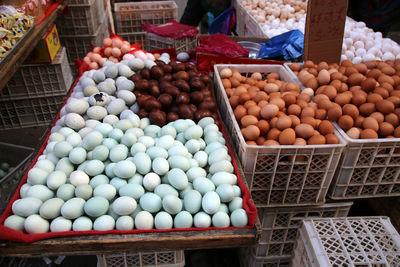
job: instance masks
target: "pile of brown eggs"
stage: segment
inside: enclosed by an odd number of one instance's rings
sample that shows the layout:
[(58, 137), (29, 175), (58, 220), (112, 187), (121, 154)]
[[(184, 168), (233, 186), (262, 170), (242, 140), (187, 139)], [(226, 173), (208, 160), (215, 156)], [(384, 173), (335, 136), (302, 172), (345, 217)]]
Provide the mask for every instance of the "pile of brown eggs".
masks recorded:
[(329, 65), (325, 62), (320, 62), (318, 65), (311, 61), (306, 61), (302, 67), (296, 63), (291, 64), (290, 67), (295, 73), (308, 91), (313, 90), (315, 95), (313, 101), (321, 109), (325, 111), (329, 120), (337, 122), (340, 127), (346, 132), (349, 137), (353, 139), (400, 138), (400, 128), (399, 124), (400, 114), (400, 61), (391, 62), (389, 61), (385, 62), (377, 61), (355, 64), (345, 59), (340, 65), (334, 64)]
[(228, 68), (224, 68), (220, 72), (221, 81), (229, 100), (231, 106), (234, 111), (234, 115), (241, 129), (241, 131), (248, 145), (262, 145), (266, 146), (279, 145), (309, 145), (336, 144), (340, 141), (334, 134), (334, 127), (331, 122), (325, 119), (327, 114), (326, 110), (318, 108), (317, 104), (310, 102), (313, 95), (313, 90), (301, 91), (300, 85), (292, 82), (281, 81), (279, 74), (274, 72), (264, 75), (258, 72), (254, 72), (248, 78), (237, 70)]

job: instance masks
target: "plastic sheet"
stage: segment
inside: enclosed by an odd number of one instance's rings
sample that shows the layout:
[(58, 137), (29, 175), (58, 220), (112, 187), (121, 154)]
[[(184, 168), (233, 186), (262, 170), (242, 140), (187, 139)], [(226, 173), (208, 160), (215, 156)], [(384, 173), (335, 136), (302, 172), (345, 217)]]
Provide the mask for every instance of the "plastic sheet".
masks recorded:
[(166, 24), (158, 26), (148, 23), (143, 23), (142, 25), (142, 29), (148, 32), (153, 33), (160, 36), (167, 37), (174, 39), (183, 38), (181, 37), (191, 36), (193, 37), (197, 35), (197, 27), (181, 24), (176, 21), (172, 19)]
[(220, 33), (228, 35), (232, 30), (236, 22), (235, 10), (231, 6), (215, 18), (211, 24), (208, 29), (208, 33), (211, 34)]
[(285, 60), (294, 59), (292, 58), (297, 58), (303, 55), (304, 51), (304, 35), (298, 30), (294, 30), (287, 32), (272, 38), (266, 43), (263, 46), (260, 50), (258, 58), (271, 58), (276, 57), (283, 56)]
[(217, 54), (231, 58), (246, 57), (249, 55), (249, 51), (241, 46), (236, 42), (227, 37), (227, 36), (220, 33), (217, 33), (210, 36), (204, 38), (200, 38), (200, 46), (195, 48), (199, 52)]

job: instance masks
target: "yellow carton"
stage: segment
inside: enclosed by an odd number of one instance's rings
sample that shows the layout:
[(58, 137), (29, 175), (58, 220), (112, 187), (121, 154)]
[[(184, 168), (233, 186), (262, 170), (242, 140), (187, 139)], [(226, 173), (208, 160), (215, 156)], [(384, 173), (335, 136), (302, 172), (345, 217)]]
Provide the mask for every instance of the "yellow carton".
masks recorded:
[(46, 34), (39, 42), (28, 57), (25, 62), (30, 64), (35, 63), (51, 63), (59, 50), (61, 46), (57, 30), (56, 25), (51, 25), (48, 30)]

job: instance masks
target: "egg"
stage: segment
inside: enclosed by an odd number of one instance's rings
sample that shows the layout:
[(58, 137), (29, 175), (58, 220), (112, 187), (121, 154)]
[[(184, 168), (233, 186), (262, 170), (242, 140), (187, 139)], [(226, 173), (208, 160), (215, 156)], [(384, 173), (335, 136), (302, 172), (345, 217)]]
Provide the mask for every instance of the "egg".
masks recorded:
[(198, 212), (194, 217), (194, 226), (198, 228), (206, 228), (211, 226), (211, 216), (204, 212)]
[(231, 222), (234, 227), (243, 227), (247, 225), (248, 223), (248, 219), (247, 214), (245, 210), (240, 208), (241, 209), (236, 209), (231, 213), (230, 218)]
[(378, 134), (372, 129), (365, 129), (361, 131), (360, 138), (363, 139), (376, 139), (378, 138)]
[(7, 217), (4, 222), (4, 226), (8, 227), (17, 231), (23, 231), (24, 229), (24, 224), (25, 218), (21, 216), (16, 215), (12, 215), (8, 217)]
[(68, 219), (66, 219), (62, 217), (57, 217), (51, 222), (50, 227), (50, 231), (53, 232), (59, 232), (70, 231), (72, 227), (72, 221)]
[(144, 229), (142, 230), (148, 229), (152, 229), (154, 224), (154, 219), (150, 212), (146, 211), (140, 211), (135, 217), (135, 225), (137, 229)]
[(103, 215), (99, 217), (95, 219), (95, 220), (93, 223), (93, 230), (104, 231), (106, 231), (114, 229), (115, 225), (115, 221), (113, 217), (109, 215)]
[(36, 214), (34, 214), (27, 217), (24, 222), (24, 229), (25, 229), (27, 233), (32, 234), (41, 233), (45, 233), (49, 231), (50, 226), (49, 222), (38, 215)]
[(189, 212), (185, 211), (182, 211), (176, 215), (174, 219), (174, 227), (177, 228), (188, 228), (192, 227), (193, 223), (193, 218), (191, 214)]

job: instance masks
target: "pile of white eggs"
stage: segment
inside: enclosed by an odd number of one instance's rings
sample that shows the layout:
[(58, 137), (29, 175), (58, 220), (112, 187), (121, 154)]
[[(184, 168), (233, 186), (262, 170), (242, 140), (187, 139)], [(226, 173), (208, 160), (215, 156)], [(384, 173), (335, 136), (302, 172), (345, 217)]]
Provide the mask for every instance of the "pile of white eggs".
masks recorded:
[(374, 32), (372, 29), (368, 28), (364, 22), (357, 22), (350, 18), (347, 18), (342, 49), (342, 53), (341, 60), (349, 60), (356, 64), (358, 63), (375, 60), (383, 60), (381, 61), (400, 59), (400, 45), (388, 38), (383, 38), (381, 32)]

